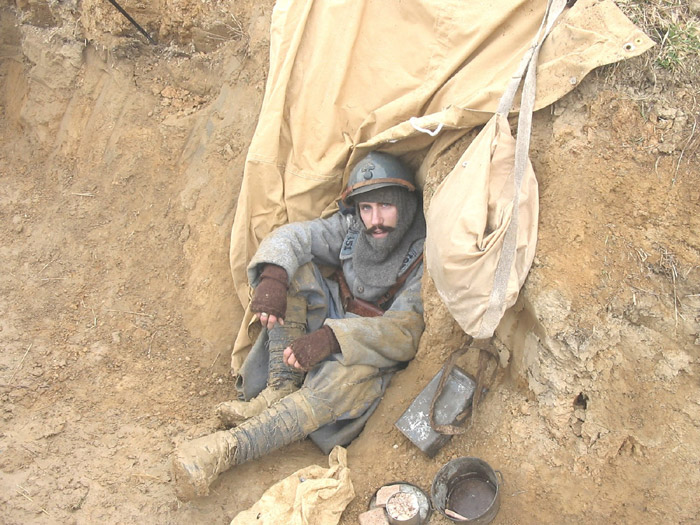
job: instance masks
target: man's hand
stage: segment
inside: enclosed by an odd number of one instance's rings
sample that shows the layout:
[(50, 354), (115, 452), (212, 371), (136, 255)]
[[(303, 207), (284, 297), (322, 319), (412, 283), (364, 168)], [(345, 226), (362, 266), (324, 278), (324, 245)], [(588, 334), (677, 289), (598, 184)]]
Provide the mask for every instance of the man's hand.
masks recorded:
[(340, 346), (331, 328), (324, 325), (321, 329), (301, 337), (292, 342), (292, 344), (284, 350), (284, 361), (288, 366), (307, 371), (324, 359), (333, 353), (338, 353), (341, 351)]
[(283, 319), (286, 313), (287, 301), (288, 278), (286, 270), (279, 266), (272, 264), (266, 264), (260, 276), (260, 281), (254, 292), (250, 308), (256, 319), (260, 321), (263, 326), (269, 329), (273, 328), (276, 323), (283, 325), (284, 323)]
[(298, 369), (302, 369), (301, 365), (297, 360), (295, 356), (291, 347), (284, 348), (284, 361), (288, 366), (293, 367)]
[(268, 314), (264, 312), (260, 313), (255, 313), (254, 317), (261, 322), (262, 326), (268, 329), (272, 329), (278, 322), (282, 327), (284, 324), (283, 318), (279, 318), (276, 316)]

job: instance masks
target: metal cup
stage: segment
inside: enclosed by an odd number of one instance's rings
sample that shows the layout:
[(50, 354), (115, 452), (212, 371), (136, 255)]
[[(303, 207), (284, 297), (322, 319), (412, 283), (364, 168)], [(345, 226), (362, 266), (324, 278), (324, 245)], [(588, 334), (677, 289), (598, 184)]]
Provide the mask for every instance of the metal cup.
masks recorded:
[[(397, 492), (388, 499), (385, 508), (388, 520), (391, 525), (421, 525), (420, 507), (416, 495), (408, 492)], [(398, 508), (402, 508), (403, 512), (391, 512)]]
[(495, 471), (484, 461), (478, 458), (470, 457), (461, 457), (452, 460), (443, 466), (436, 475), (433, 481), (431, 489), (431, 497), (434, 507), (442, 514), (454, 522), (467, 522), (471, 524), (486, 525), (494, 519), (500, 507), (500, 483)]

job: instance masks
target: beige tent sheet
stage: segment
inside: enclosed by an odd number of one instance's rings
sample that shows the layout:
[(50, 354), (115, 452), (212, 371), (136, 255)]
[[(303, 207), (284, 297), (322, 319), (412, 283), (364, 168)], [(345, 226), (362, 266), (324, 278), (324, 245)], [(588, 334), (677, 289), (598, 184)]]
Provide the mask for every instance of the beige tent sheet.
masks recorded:
[(355, 496), (350, 470), (347, 465), (347, 449), (336, 445), (329, 455), (329, 468), (312, 465), (299, 470), (267, 489), (261, 498), (251, 508), (240, 512), (229, 525), (337, 525), (345, 508)]
[[(485, 123), (496, 109), (501, 95), (525, 51), (530, 47), (546, 8), (546, 0), (496, 0), (488, 3), (457, 0), (353, 0), (341, 1), (279, 0), (274, 7), (271, 26), (270, 69), (258, 124), (248, 154), (231, 237), (230, 261), (237, 298), (246, 312), (233, 350), (232, 368), (238, 370), (251, 344), (249, 303), (250, 293), (245, 268), (264, 236), (284, 223), (315, 218), (332, 212), (350, 166), (369, 150), (379, 149), (400, 155), (422, 151), (423, 162), (418, 168), (419, 180), (441, 151), (469, 129)], [(641, 54), (654, 43), (629, 21), (610, 0), (579, 0), (567, 11), (542, 48), (537, 71), (538, 80), (536, 108), (545, 107), (573, 89), (593, 68)], [(435, 137), (419, 129), (439, 131)]]

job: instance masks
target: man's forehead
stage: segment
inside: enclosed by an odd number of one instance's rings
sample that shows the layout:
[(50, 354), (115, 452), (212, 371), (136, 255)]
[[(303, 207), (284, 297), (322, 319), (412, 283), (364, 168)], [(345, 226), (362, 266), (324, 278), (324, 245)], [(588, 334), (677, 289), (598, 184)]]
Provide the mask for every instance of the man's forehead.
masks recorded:
[(357, 205), (361, 207), (363, 206), (380, 205), (380, 204), (387, 205), (391, 205), (393, 206), (394, 204), (389, 202), (371, 201), (359, 201), (358, 200)]

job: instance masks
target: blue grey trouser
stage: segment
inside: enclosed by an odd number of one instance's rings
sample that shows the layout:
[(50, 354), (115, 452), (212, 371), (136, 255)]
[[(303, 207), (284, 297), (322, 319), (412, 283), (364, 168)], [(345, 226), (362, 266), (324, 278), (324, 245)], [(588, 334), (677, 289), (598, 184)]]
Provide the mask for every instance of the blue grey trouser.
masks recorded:
[[(327, 454), (335, 445), (346, 445), (359, 434), (367, 420), (376, 407), (387, 385), (394, 369), (380, 369), (367, 365), (345, 366), (331, 356), (309, 371), (299, 392), (304, 398), (313, 413), (314, 428), (304, 428), (305, 433)], [(316, 265), (309, 263), (299, 269), (290, 283), (289, 294), (304, 297), (307, 303), (307, 330), (311, 332), (320, 328), (326, 318), (342, 318), (347, 317), (341, 306), (337, 283), (324, 278)], [(267, 331), (263, 330), (252, 348), (241, 369), (237, 387), (245, 400), (250, 400), (267, 386), (268, 370)]]

